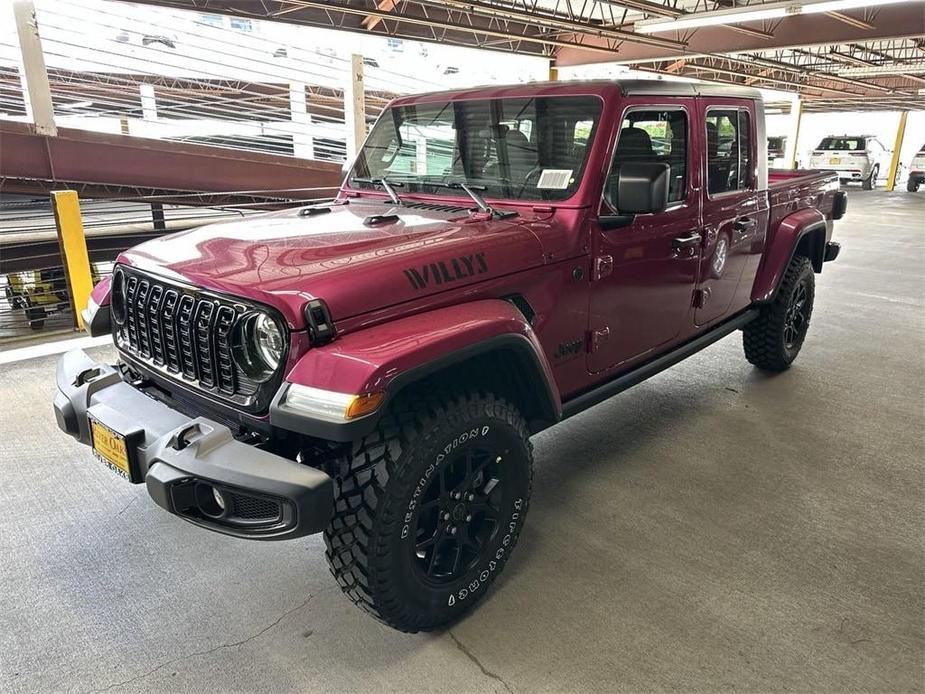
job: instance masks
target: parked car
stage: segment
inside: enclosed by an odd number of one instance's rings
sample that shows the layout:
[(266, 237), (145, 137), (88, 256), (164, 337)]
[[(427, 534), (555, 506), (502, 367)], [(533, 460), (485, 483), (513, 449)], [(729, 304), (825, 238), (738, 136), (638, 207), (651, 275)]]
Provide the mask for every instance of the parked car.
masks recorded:
[(786, 150), (786, 146), (787, 136), (768, 136), (767, 141), (769, 165), (776, 159), (781, 159), (785, 156)]
[(201, 528), (255, 540), (279, 540), (323, 532), (331, 571), (348, 598), (381, 621), (405, 632), (432, 629), (457, 619), (481, 599), (507, 563), (524, 525), (532, 486), (532, 436), (646, 379), (740, 329), (747, 361), (774, 373), (790, 368), (804, 344), (813, 310), (815, 274), (840, 253), (831, 233), (847, 202), (831, 172), (768, 172), (761, 93), (747, 88), (647, 81), (530, 84), (401, 97), (384, 109), (334, 201), (153, 239), (120, 255), (112, 278), (97, 285), (84, 315), (92, 335), (112, 332), (120, 363), (99, 362), (77, 349), (59, 362), (54, 407), (59, 427), (92, 449), (99, 460), (132, 483), (145, 484), (156, 505)]
[(809, 168), (819, 170), (836, 172), (841, 183), (860, 182), (864, 190), (870, 190), (875, 186), (880, 172), (888, 168), (891, 153), (875, 136), (869, 135), (854, 136), (845, 135), (824, 137), (811, 156)]
[(910, 192), (916, 192), (925, 181), (925, 146), (924, 144), (913, 158), (910, 164), (909, 175), (907, 181), (907, 190)]
[[(12, 309), (23, 311), (32, 330), (40, 330), (44, 327), (47, 316), (70, 310), (70, 298), (64, 270), (59, 267), (7, 274), (4, 289), (6, 300)], [(95, 282), (99, 282), (100, 274), (96, 265), (91, 264), (91, 279)]]

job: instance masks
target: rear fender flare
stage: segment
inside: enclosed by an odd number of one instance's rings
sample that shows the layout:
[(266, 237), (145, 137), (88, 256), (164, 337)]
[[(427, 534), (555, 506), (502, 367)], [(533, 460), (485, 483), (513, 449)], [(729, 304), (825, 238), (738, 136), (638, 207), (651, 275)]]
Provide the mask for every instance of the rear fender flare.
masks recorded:
[(821, 272), (825, 256), (825, 245), (831, 229), (831, 223), (817, 209), (803, 209), (785, 217), (778, 225), (765, 250), (763, 262), (760, 266), (753, 286), (751, 298), (754, 303), (765, 303), (773, 300), (786, 269), (801, 244), (805, 245), (807, 255), (811, 261), (815, 272)]
[[(561, 401), (545, 354), (532, 328), (521, 312), (509, 302), (498, 299), (486, 299), (421, 313), (347, 334), (326, 345), (308, 350), (290, 371), (270, 407), (270, 425), (324, 439), (343, 442), (356, 440), (372, 432), (391, 401), (405, 389), (444, 370), (459, 367), (473, 359), (506, 355), (514, 357), (520, 380), (528, 390), (525, 396), (532, 411), (525, 414), (534, 432), (561, 419)], [(284, 406), (285, 392), (291, 383), (341, 393), (360, 394), (386, 391), (386, 400), (374, 413), (345, 422), (327, 422), (296, 413)]]

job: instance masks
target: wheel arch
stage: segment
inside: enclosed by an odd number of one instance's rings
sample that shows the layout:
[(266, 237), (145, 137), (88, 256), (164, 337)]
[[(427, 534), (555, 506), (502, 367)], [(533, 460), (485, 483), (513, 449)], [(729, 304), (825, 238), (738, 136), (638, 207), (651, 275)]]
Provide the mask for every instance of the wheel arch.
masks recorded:
[[(398, 396), (407, 396), (416, 389), (447, 386), (486, 390), (508, 399), (522, 412), (532, 434), (561, 419), (561, 401), (545, 354), (531, 326), (520, 310), (509, 302), (499, 299), (489, 299), (433, 310), (348, 334), (324, 346), (308, 350), (290, 372), (270, 408), (270, 425), (324, 439), (343, 442), (356, 440), (372, 432), (383, 414)], [(323, 421), (296, 414), (284, 406), (285, 392), (291, 383), (344, 393), (358, 394), (385, 391), (385, 401), (376, 411), (368, 415), (344, 422)]]
[(796, 255), (803, 255), (809, 259), (816, 273), (821, 273), (825, 258), (826, 244), (831, 232), (831, 223), (817, 209), (804, 209), (787, 216), (779, 224), (767, 247), (752, 290), (752, 301), (756, 303), (765, 303), (773, 300), (776, 294), (787, 267)]

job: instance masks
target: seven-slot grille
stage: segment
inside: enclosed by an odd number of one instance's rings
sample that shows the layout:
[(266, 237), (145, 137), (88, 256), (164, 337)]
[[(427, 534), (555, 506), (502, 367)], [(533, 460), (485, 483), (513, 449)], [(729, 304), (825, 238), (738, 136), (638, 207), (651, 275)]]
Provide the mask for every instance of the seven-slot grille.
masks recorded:
[(245, 314), (245, 307), (210, 296), (206, 296), (161, 282), (153, 278), (119, 268), (116, 273), (123, 273), (124, 321), (117, 328), (117, 343), (120, 348), (135, 357), (186, 380), (196, 382), (201, 388), (229, 396), (251, 396), (260, 386), (237, 367), (232, 354), (232, 335), (238, 319)]

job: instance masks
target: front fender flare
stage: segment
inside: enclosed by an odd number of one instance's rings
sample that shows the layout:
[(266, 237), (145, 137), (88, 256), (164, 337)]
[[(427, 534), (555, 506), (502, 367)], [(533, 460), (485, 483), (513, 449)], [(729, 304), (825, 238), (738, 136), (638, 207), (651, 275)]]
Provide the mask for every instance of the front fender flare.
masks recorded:
[[(410, 385), (449, 367), (495, 351), (512, 351), (529, 375), (528, 380), (541, 415), (537, 418), (546, 425), (561, 419), (561, 401), (545, 354), (533, 330), (521, 312), (509, 302), (498, 299), (486, 299), (425, 312), (347, 334), (326, 345), (308, 350), (289, 372), (283, 385), (271, 404), (269, 416), (271, 425), (323, 439), (342, 442), (356, 440), (372, 432), (382, 414), (397, 394)], [(386, 391), (386, 400), (376, 411), (368, 415), (344, 422), (332, 422), (308, 417), (285, 406), (285, 393), (291, 383), (339, 393), (360, 394)]]

